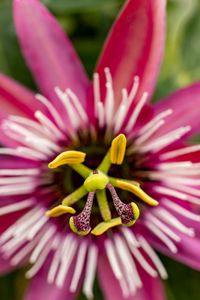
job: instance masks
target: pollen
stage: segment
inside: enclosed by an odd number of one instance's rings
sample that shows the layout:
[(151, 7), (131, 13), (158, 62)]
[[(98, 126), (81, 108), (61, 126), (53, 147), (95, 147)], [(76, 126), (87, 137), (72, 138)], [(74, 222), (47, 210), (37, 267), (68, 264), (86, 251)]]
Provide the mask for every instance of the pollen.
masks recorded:
[[(138, 203), (138, 199), (148, 205), (153, 206), (159, 205), (157, 201), (143, 191), (137, 181), (129, 180), (121, 178), (115, 178), (108, 175), (112, 164), (120, 165), (123, 163), (126, 152), (126, 138), (124, 134), (120, 134), (112, 140), (110, 148), (100, 164), (93, 170), (82, 163), (85, 161), (86, 153), (78, 151), (66, 151), (58, 155), (53, 161), (48, 164), (49, 168), (56, 168), (65, 165), (67, 165), (83, 177), (83, 184), (73, 192), (65, 197), (59, 205), (46, 212), (47, 215), (51, 217), (58, 217), (66, 214), (71, 230), (76, 234), (84, 236), (90, 234), (98, 236), (112, 228), (118, 226), (124, 226), (128, 227), (133, 226), (140, 216), (140, 204)], [(126, 191), (131, 193), (129, 202), (125, 203), (121, 200), (115, 188)], [(96, 212), (97, 210), (95, 205), (95, 214), (94, 219), (102, 219), (98, 224), (93, 227), (93, 209), (95, 196), (96, 197), (98, 206), (98, 218)], [(72, 206), (78, 203), (80, 201), (85, 201), (84, 207), (81, 212), (76, 215), (76, 211)], [(88, 200), (84, 200), (86, 195)], [(136, 196), (136, 200), (131, 197)], [(72, 213), (74, 216), (69, 217)], [(110, 197), (107, 196), (110, 192)]]

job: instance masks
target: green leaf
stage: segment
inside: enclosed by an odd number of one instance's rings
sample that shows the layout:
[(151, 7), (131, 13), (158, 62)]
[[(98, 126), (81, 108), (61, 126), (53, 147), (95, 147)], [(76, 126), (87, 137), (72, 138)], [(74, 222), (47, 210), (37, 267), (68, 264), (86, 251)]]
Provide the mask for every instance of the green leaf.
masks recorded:
[(110, 0), (66, 0), (43, 0), (43, 3), (48, 6), (51, 10), (57, 14), (62, 14), (76, 12), (80, 12), (91, 10), (101, 10), (106, 8), (110, 8), (111, 9), (116, 6), (116, 4), (124, 1)]
[(12, 19), (12, 0), (1, 0), (0, 5), (0, 71), (8, 75), (30, 87), (34, 87), (33, 81), (29, 72), (26, 66), (19, 47), (16, 36)]

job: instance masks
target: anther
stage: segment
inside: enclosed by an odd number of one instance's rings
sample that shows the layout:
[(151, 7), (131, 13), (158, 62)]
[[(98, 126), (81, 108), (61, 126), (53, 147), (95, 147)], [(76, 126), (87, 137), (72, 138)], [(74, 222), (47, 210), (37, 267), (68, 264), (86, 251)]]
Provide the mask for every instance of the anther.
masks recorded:
[(88, 234), (91, 230), (90, 222), (90, 218), (95, 192), (89, 192), (85, 206), (81, 213), (76, 216), (71, 217), (69, 221), (69, 223), (71, 230), (77, 234), (84, 236)]
[(120, 134), (114, 139), (113, 140), (111, 146), (110, 153), (110, 157), (111, 163), (120, 165), (121, 164), (122, 164), (124, 159), (126, 148), (126, 138), (124, 134)]
[(128, 191), (132, 193), (138, 197), (146, 203), (152, 206), (157, 206), (159, 204), (158, 201), (157, 201), (144, 192), (141, 188), (135, 185), (123, 180), (118, 180), (117, 178), (116, 182), (115, 187), (117, 187), (123, 190), (124, 190)]
[(84, 162), (86, 154), (84, 152), (76, 151), (65, 151), (60, 154), (51, 162), (48, 165), (49, 168), (56, 168), (62, 165), (69, 164), (82, 164), (80, 163)]
[(75, 214), (76, 212), (74, 208), (67, 206), (61, 205), (59, 205), (55, 207), (50, 210), (49, 209), (46, 213), (46, 215), (52, 217), (56, 217), (60, 216), (64, 214), (70, 213), (71, 214)]
[(139, 210), (138, 206), (134, 203), (132, 202), (128, 204), (123, 203), (118, 196), (116, 191), (114, 187), (109, 183), (108, 185), (107, 183), (107, 187), (111, 194), (113, 201), (115, 207), (117, 212), (121, 219), (122, 224), (126, 226), (132, 226), (136, 221), (139, 217)]

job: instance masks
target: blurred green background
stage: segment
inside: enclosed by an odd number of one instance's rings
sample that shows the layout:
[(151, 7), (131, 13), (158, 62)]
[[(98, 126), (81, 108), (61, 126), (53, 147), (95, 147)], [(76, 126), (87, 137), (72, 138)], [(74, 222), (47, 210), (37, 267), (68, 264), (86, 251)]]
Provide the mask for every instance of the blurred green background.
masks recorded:
[[(200, 79), (200, 0), (169, 0), (167, 7), (167, 35), (165, 56), (154, 98), (155, 101), (176, 89)], [(90, 76), (91, 76), (98, 56), (101, 50), (102, 45), (112, 23), (124, 1), (122, 0), (43, 0), (44, 4), (53, 12), (64, 29), (69, 34)], [(19, 49), (12, 21), (12, 0), (0, 0), (0, 70), (28, 86), (36, 90), (35, 85), (31, 76), (27, 69)], [(169, 259), (162, 257), (169, 274), (169, 280), (164, 283), (169, 300), (200, 300), (200, 275), (199, 273)], [(24, 278), (24, 270), (19, 270), (0, 278), (0, 300), (22, 300), (24, 291), (28, 283)], [(95, 285), (95, 300), (99, 300), (103, 299), (97, 283)], [(78, 299), (86, 299), (82, 294)]]

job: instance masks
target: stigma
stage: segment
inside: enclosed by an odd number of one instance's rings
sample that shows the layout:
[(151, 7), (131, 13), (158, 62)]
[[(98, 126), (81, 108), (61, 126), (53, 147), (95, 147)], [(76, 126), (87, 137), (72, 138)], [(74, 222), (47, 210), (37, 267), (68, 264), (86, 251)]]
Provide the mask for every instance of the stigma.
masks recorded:
[[(49, 163), (48, 167), (52, 169), (57, 168), (64, 165), (73, 169), (83, 178), (83, 184), (73, 192), (65, 197), (60, 204), (47, 211), (46, 214), (51, 217), (58, 217), (65, 214), (70, 215), (69, 220), (69, 226), (74, 233), (84, 236), (90, 234), (98, 236), (106, 232), (111, 228), (118, 226), (133, 226), (140, 216), (140, 209), (138, 204), (138, 200), (125, 203), (120, 199), (116, 190), (119, 189), (130, 192), (132, 195), (137, 197), (141, 201), (151, 206), (155, 206), (159, 203), (143, 191), (138, 182), (121, 178), (112, 177), (108, 175), (111, 165), (122, 165), (124, 160), (126, 149), (126, 138), (124, 134), (120, 134), (113, 139), (110, 148), (97, 168), (93, 170), (87, 167), (84, 163), (86, 157), (86, 153), (78, 151), (65, 151), (58, 155), (54, 160)], [(95, 197), (96, 197), (99, 211), (102, 221), (92, 228), (91, 226), (92, 214), (92, 210)], [(84, 207), (80, 213), (76, 214), (76, 210), (72, 206), (81, 200), (86, 196), (87, 197), (85, 202)], [(111, 208), (111, 206), (114, 207), (114, 214)]]

